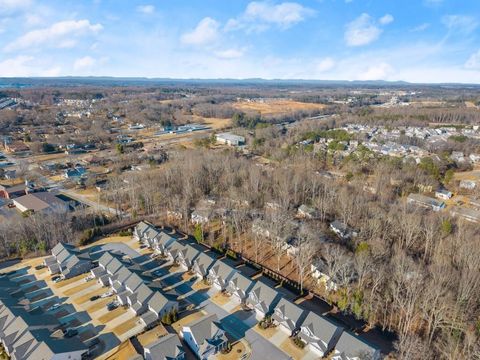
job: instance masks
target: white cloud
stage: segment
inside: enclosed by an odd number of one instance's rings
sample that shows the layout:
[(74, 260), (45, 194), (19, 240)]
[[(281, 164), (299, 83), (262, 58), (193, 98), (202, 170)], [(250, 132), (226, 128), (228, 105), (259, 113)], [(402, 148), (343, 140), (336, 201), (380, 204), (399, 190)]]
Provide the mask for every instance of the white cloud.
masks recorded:
[(477, 28), (479, 24), (475, 17), (471, 16), (463, 15), (447, 15), (442, 18), (442, 22), (450, 31), (464, 34), (468, 34), (473, 32)]
[(382, 26), (387, 25), (394, 21), (394, 17), (390, 14), (386, 14), (376, 22), (368, 13), (362, 13), (359, 17), (346, 25), (346, 30), (344, 36), (347, 46), (360, 46), (367, 45), (377, 40), (383, 31)]
[(218, 58), (225, 59), (235, 59), (239, 58), (243, 56), (245, 52), (245, 49), (239, 49), (231, 48), (233, 49), (220, 50), (215, 52), (215, 54)]
[(203, 45), (209, 44), (217, 40), (219, 36), (219, 30), (220, 24), (215, 20), (209, 17), (206, 17), (199, 22), (195, 29), (190, 32), (183, 34), (181, 38), (181, 42), (185, 44), (198, 46)]
[(0, 0), (0, 18), (4, 15), (8, 15), (16, 13), (16, 12), (28, 9), (32, 4), (32, 0)]
[(327, 57), (318, 62), (316, 66), (316, 70), (321, 73), (325, 72), (332, 69), (334, 66), (335, 68), (335, 62), (332, 58), (328, 57)]
[(73, 67), (75, 71), (85, 70), (91, 68), (95, 65), (96, 61), (95, 59), (89, 56), (86, 56), (75, 60)]
[(61, 74), (61, 69), (59, 66), (49, 67), (45, 68), (39, 65), (37, 59), (31, 56), (20, 55), (13, 58), (6, 59), (0, 62), (0, 68), (2, 68), (2, 76), (9, 77), (17, 77), (40, 76), (57, 76)]
[(410, 30), (412, 32), (421, 32), (425, 30), (430, 27), (430, 24), (428, 23), (423, 23), (415, 27)]
[(5, 48), (6, 51), (12, 51), (25, 49), (34, 47), (45, 46), (58, 47), (62, 48), (74, 46), (76, 42), (75, 38), (87, 34), (95, 34), (102, 30), (102, 24), (92, 24), (87, 20), (69, 20), (55, 23), (49, 27), (28, 32), (22, 36), (10, 43)]
[(232, 30), (245, 29), (248, 31), (262, 31), (267, 29), (273, 25), (277, 26), (282, 29), (287, 29), (294, 25), (303, 21), (308, 17), (313, 15), (315, 11), (300, 4), (295, 2), (291, 2), (275, 3), (271, 1), (253, 1), (248, 4), (243, 14), (235, 19), (230, 19), (227, 23), (226, 30)]
[(146, 14), (153, 14), (155, 11), (155, 6), (151, 5), (139, 5), (141, 6), (137, 6), (136, 10), (141, 13)]
[(472, 54), (466, 62), (464, 66), (466, 69), (479, 70), (480, 70), (480, 50), (478, 50), (478, 51)]
[(394, 21), (394, 17), (390, 14), (387, 14), (385, 15), (379, 19), (379, 23), (383, 25), (385, 25), (389, 24)]
[(378, 27), (374, 22), (371, 16), (366, 13), (362, 13), (358, 18), (347, 24), (346, 29), (344, 36), (346, 42), (348, 46), (360, 46), (367, 45), (378, 39), (383, 30)]

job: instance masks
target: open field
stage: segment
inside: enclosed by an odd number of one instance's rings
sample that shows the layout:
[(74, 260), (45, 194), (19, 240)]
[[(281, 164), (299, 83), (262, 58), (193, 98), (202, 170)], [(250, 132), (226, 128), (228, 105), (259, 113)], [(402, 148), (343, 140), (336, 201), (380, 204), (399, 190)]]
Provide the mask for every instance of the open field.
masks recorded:
[(305, 103), (291, 100), (266, 100), (263, 102), (249, 102), (245, 101), (234, 103), (232, 106), (237, 109), (242, 111), (249, 112), (259, 112), (262, 116), (273, 115), (280, 115), (302, 110), (320, 110), (326, 107), (322, 104), (309, 103)]

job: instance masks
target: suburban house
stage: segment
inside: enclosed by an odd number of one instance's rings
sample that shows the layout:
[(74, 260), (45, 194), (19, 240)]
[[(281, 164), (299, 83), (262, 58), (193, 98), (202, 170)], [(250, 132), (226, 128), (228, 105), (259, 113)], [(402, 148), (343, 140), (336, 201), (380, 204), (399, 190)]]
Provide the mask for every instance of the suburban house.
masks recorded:
[(148, 229), (150, 228), (154, 228), (155, 227), (151, 224), (147, 222), (143, 221), (140, 221), (135, 227), (133, 231), (133, 236), (135, 240), (140, 241), (143, 239), (143, 236)]
[(177, 241), (174, 241), (169, 247), (165, 249), (165, 255), (172, 260), (178, 263), (178, 254), (184, 250), (185, 249), (185, 245)]
[(164, 316), (166, 314), (172, 311), (178, 311), (178, 302), (173, 297), (168, 294), (163, 294), (157, 290), (151, 298), (147, 302), (147, 311), (141, 315), (141, 320), (147, 328), (149, 327)]
[(407, 204), (409, 204), (428, 209), (432, 209), (434, 211), (439, 211), (445, 208), (445, 203), (436, 199), (419, 194), (411, 193), (413, 194), (408, 195), (407, 200)]
[(324, 285), (326, 290), (331, 291), (336, 291), (337, 289), (337, 285), (331, 278), (331, 277), (323, 272), (325, 267), (325, 263), (324, 262), (321, 258), (317, 257), (312, 262), (310, 266), (311, 276), (315, 279), (320, 283)]
[(171, 333), (161, 337), (153, 342), (144, 347), (144, 351), (143, 355), (146, 360), (185, 360), (185, 352), (181, 343), (177, 335)]
[(362, 340), (358, 337), (344, 331), (341, 335), (335, 347), (331, 360), (357, 360), (370, 359), (375, 360), (380, 359), (380, 350), (376, 348)]
[(435, 197), (440, 198), (438, 199), (446, 200), (450, 199), (453, 195), (452, 192), (449, 191), (444, 189), (440, 189), (435, 192)]
[(199, 256), (201, 251), (197, 245), (193, 244), (186, 244), (183, 249), (177, 252), (176, 261), (187, 270), (190, 270), (193, 264), (193, 261)]
[(349, 238), (354, 237), (358, 234), (354, 230), (348, 227), (348, 225), (340, 221), (336, 220), (330, 224), (330, 229), (342, 239), (351, 239)]
[(64, 172), (64, 178), (69, 179), (74, 178), (78, 178), (84, 176), (86, 173), (86, 169), (81, 166), (77, 166), (75, 167), (70, 169), (66, 169)]
[(160, 232), (159, 234), (154, 240), (153, 248), (156, 253), (161, 253), (159, 254), (166, 255), (167, 250), (172, 244), (176, 242), (176, 239), (173, 237), (164, 232)]
[(18, 288), (18, 284), (8, 279), (2, 279), (0, 287), (2, 291), (0, 297), (0, 341), (7, 355), (13, 359), (62, 359), (81, 360), (89, 348), (77, 336), (66, 338), (63, 336), (53, 336), (61, 325), (58, 319), (54, 316), (46, 314), (42, 312), (34, 312), (29, 311), (28, 307), (20, 304), (19, 299), (9, 294), (10, 290)]
[(276, 306), (272, 315), (272, 319), (275, 323), (279, 324), (282, 329), (288, 332), (289, 336), (294, 335), (295, 331), (299, 329), (301, 324), (306, 316), (307, 316), (307, 312), (292, 302), (283, 298), (282, 298)]
[(159, 235), (159, 231), (155, 228), (154, 227), (150, 227), (144, 232), (142, 240), (143, 244), (151, 248), (153, 248), (154, 244), (155, 244), (155, 240), (158, 236)]
[(12, 186), (0, 185), (0, 198), (13, 199), (21, 196), (26, 195), (26, 187), (24, 183)]
[(223, 144), (226, 144), (230, 146), (237, 146), (244, 145), (245, 143), (245, 138), (241, 136), (236, 135), (229, 133), (219, 133), (221, 134), (216, 134), (216, 141)]
[(468, 190), (472, 190), (476, 188), (476, 182), (472, 180), (461, 180), (459, 184), (460, 188), (466, 189)]
[(181, 331), (181, 334), (184, 340), (194, 353), (200, 360), (206, 360), (218, 352), (227, 347), (228, 341), (226, 334), (218, 321), (216, 314), (211, 314), (203, 317), (184, 326)]
[(65, 212), (69, 210), (69, 203), (66, 202), (49, 192), (37, 192), (29, 194), (13, 199), (13, 203), (19, 211), (24, 212), (28, 211), (39, 212), (51, 212), (56, 211), (61, 212)]
[(154, 292), (146, 285), (142, 283), (137, 289), (134, 293), (127, 295), (127, 302), (134, 314), (138, 316), (142, 314), (147, 311), (148, 307), (148, 301), (154, 296)]
[(88, 253), (83, 253), (70, 244), (59, 242), (52, 250), (52, 255), (44, 260), (44, 264), (48, 269), (51, 274), (61, 274), (65, 279), (73, 277), (90, 271), (92, 267), (92, 262)]
[(334, 324), (325, 318), (313, 312), (309, 312), (302, 324), (298, 336), (301, 340), (305, 342), (310, 349), (315, 352), (321, 357), (325, 356), (327, 354), (332, 350), (333, 350), (339, 339), (344, 329)]
[(451, 212), (452, 216), (459, 217), (470, 222), (476, 223), (480, 223), (480, 211), (475, 209), (460, 207), (456, 207), (452, 208)]
[(254, 286), (254, 282), (242, 274), (240, 272), (236, 271), (229, 281), (226, 290), (229, 293), (240, 303), (244, 303), (246, 301), (248, 294)]
[(271, 314), (282, 297), (281, 294), (263, 282), (261, 281), (257, 281), (250, 292), (246, 301), (246, 304), (251, 306), (255, 309), (257, 316), (262, 318), (267, 315)]
[(195, 273), (201, 278), (206, 278), (211, 268), (217, 259), (206, 253), (200, 253), (200, 254), (194, 261), (193, 259), (193, 264), (192, 268)]
[(219, 260), (212, 266), (208, 274), (207, 278), (209, 283), (213, 285), (220, 290), (224, 290), (228, 285), (230, 280), (236, 271), (235, 269), (224, 262)]

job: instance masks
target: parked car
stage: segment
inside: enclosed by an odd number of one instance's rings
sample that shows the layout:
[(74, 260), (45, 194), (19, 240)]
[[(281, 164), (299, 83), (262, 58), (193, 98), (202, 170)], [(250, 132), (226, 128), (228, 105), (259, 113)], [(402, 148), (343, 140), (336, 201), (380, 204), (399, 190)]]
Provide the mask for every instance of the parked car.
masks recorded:
[(41, 265), (37, 265), (35, 268), (35, 270), (40, 270), (45, 268), (46, 266), (43, 264), (39, 264)]
[(94, 301), (101, 298), (101, 296), (99, 295), (93, 295), (95, 296), (90, 297), (90, 301)]
[(119, 306), (119, 303), (115, 301), (112, 302), (107, 304), (107, 307), (108, 311), (111, 311), (115, 309)]
[(77, 329), (73, 329), (69, 328), (71, 329), (67, 329), (64, 334), (64, 337), (70, 338), (71, 337), (78, 335), (78, 331)]
[(55, 283), (57, 283), (61, 281), (63, 279), (59, 276), (53, 279), (54, 284)]
[(60, 307), (61, 305), (60, 303), (56, 303), (54, 304), (47, 309), (47, 311), (52, 311)]

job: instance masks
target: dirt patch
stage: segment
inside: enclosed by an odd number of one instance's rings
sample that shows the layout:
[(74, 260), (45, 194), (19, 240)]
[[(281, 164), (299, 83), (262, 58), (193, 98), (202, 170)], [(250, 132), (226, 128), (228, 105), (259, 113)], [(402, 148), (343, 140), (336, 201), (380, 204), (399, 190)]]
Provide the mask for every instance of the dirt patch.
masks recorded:
[(216, 356), (216, 359), (221, 360), (235, 360), (239, 359), (245, 354), (247, 349), (245, 345), (241, 340), (233, 345), (231, 351), (227, 354), (218, 353)]
[(252, 102), (245, 101), (237, 102), (232, 105), (236, 109), (247, 112), (256, 112), (261, 114), (262, 116), (286, 114), (301, 110), (320, 110), (326, 107), (322, 104), (306, 103), (290, 100), (266, 99), (262, 101), (250, 101)]
[(168, 334), (168, 333), (164, 326), (160, 324), (161, 325), (158, 325), (152, 329), (145, 332), (137, 336), (138, 341), (144, 346), (146, 346), (154, 342), (155, 341), (159, 338)]
[(126, 309), (120, 306), (120, 307), (108, 312), (108, 313), (101, 316), (97, 320), (104, 324), (105, 324), (114, 319), (127, 313), (128, 309)]
[(199, 281), (194, 284), (193, 283), (192, 289), (196, 291), (206, 290), (210, 289), (210, 285), (206, 284), (202, 281)]
[(232, 298), (231, 296), (227, 296), (226, 294), (219, 291), (212, 297), (211, 298), (212, 301), (218, 305), (222, 306), (223, 305), (227, 304)]
[(270, 327), (266, 329), (261, 328), (259, 325), (258, 325), (253, 328), (253, 329), (264, 337), (268, 339), (275, 335), (278, 331), (281, 331), (276, 327)]
[(280, 346), (280, 349), (287, 353), (288, 354), (294, 359), (302, 359), (307, 353), (308, 352), (306, 346), (303, 350), (294, 344), (291, 338), (287, 338)]

